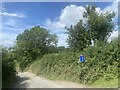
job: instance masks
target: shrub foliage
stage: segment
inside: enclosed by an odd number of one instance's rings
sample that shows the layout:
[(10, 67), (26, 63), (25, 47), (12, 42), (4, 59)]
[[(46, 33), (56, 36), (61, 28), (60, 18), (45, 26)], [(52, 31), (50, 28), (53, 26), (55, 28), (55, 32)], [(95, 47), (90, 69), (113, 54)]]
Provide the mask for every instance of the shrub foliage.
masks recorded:
[[(64, 52), (56, 54), (49, 54), (45, 55), (42, 59), (37, 60), (31, 67), (30, 70), (38, 75), (41, 75), (46, 76), (50, 78), (56, 78), (60, 79), (69, 80), (76, 82), (79, 82), (85, 84), (93, 84), (94, 82), (102, 77), (104, 77), (104, 80), (107, 81), (115, 79), (119, 78), (118, 77), (118, 51), (117, 40), (116, 40), (111, 43), (109, 43), (100, 47), (91, 47), (87, 48), (83, 51), (79, 52)], [(86, 61), (82, 63), (77, 63), (79, 59), (79, 55), (82, 54), (85, 56)]]
[(4, 48), (2, 48), (2, 53), (1, 51), (2, 55), (2, 87), (5, 88), (10, 87), (10, 85), (11, 85), (15, 82), (16, 78), (16, 75), (15, 64), (13, 60), (14, 60), (13, 53), (10, 51)]

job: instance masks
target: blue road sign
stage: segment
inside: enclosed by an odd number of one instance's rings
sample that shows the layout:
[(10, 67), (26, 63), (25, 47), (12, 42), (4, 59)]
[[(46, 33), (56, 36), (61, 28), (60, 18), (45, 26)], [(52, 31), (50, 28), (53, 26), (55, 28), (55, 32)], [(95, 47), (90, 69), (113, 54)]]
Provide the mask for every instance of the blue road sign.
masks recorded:
[(81, 62), (85, 62), (85, 59), (83, 55), (80, 55), (79, 61)]

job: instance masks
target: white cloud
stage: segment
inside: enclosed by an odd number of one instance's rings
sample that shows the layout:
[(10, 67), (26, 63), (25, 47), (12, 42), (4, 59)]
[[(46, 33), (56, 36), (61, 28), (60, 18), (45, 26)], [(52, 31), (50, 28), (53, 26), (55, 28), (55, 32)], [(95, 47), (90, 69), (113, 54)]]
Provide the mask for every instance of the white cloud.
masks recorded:
[(108, 40), (108, 41), (112, 41), (111, 40), (118, 37), (118, 22), (117, 24), (118, 20), (118, 3), (120, 0), (115, 0), (111, 5), (106, 7), (103, 11), (103, 13), (107, 12), (112, 13), (114, 11), (116, 15), (114, 19), (113, 20), (115, 24), (115, 27)]
[(51, 31), (53, 33), (57, 34), (58, 36), (58, 46), (67, 46), (66, 40), (67, 40), (68, 35), (66, 34), (60, 34), (66, 32), (65, 26), (75, 25), (80, 19), (83, 19), (83, 13), (85, 10), (86, 9), (82, 6), (72, 5), (68, 5), (70, 6), (66, 6), (61, 12), (61, 14), (58, 18), (58, 20), (52, 21), (49, 19), (47, 19), (45, 23), (45, 27)]
[(103, 13), (108, 12), (110, 13), (115, 12), (116, 15), (114, 19), (113, 20), (115, 23), (119, 21), (117, 21), (118, 19), (118, 3), (120, 0), (115, 0), (113, 3), (105, 8), (104, 7)]
[[(67, 45), (65, 41), (66, 41), (67, 37), (68, 36), (64, 36), (67, 34), (63, 35), (65, 34), (60, 35), (62, 34), (59, 35), (59, 32), (66, 32), (65, 27), (65, 26), (74, 25), (81, 19), (83, 19), (83, 13), (85, 12), (85, 8), (82, 6), (72, 5), (68, 5), (70, 6), (66, 6), (61, 12), (61, 14), (58, 18), (58, 20), (52, 21), (50, 19), (46, 20), (46, 24), (45, 22), (46, 27), (50, 29), (52, 31), (50, 32), (57, 33), (58, 31), (58, 35), (59, 39), (58, 43), (59, 47), (61, 45)], [(100, 7), (98, 7), (96, 8), (96, 12), (101, 13), (110, 12), (110, 13), (114, 11), (116, 13), (116, 17), (115, 16), (114, 22), (116, 22), (116, 19), (118, 15), (117, 16), (118, 12), (118, 1), (120, 0), (117, 0), (114, 2), (109, 6), (108, 6), (102, 10)], [(115, 37), (117, 37), (117, 32), (115, 31), (114, 30), (111, 34), (110, 38), (108, 39), (111, 39)], [(84, 19), (83, 21), (85, 22), (86, 20)], [(65, 37), (64, 39), (61, 37)]]
[(68, 34), (59, 34), (58, 37), (58, 46), (63, 46), (67, 47), (68, 46), (66, 42), (67, 38), (68, 38)]
[(108, 42), (109, 42), (115, 38), (119, 37), (118, 36), (118, 30), (116, 31), (114, 31), (110, 34), (112, 35), (108, 38)]
[(1, 44), (6, 47), (10, 47), (14, 45), (15, 43), (16, 38), (18, 34), (22, 33), (25, 29), (31, 28), (33, 26), (27, 25), (26, 25), (20, 21), (20, 20), (13, 17), (6, 17), (8, 18), (4, 17), (3, 18), (2, 27), (2, 31), (0, 33), (0, 44)]
[(80, 19), (83, 19), (83, 14), (85, 10), (86, 9), (82, 6), (70, 5), (71, 6), (67, 6), (63, 9), (59, 18), (59, 22), (63, 24), (68, 26), (69, 25), (73, 25), (77, 23)]
[(1, 35), (0, 40), (0, 44), (1, 44), (6, 47), (9, 47), (14, 45), (15, 41), (17, 35), (16, 34), (12, 34), (0, 32), (0, 37)]
[(51, 30), (52, 33), (55, 33), (64, 31), (65, 25), (59, 22), (60, 21), (55, 21), (53, 22), (49, 19), (47, 19), (45, 25), (46, 28), (50, 30)]
[(103, 11), (103, 12), (107, 12), (108, 11), (110, 13), (114, 11), (114, 12), (118, 13), (118, 3), (120, 0), (115, 0), (111, 5), (106, 7)]
[(22, 18), (27, 16), (21, 13), (10, 13), (5, 12), (1, 13), (5, 16), (16, 17)]
[[(0, 44), (1, 44), (6, 47), (10, 47), (14, 45), (15, 43), (15, 42), (17, 35), (18, 35), (24, 31), (26, 29), (28, 29), (32, 27), (33, 26), (27, 25), (29, 26), (25, 25), (27, 26), (22, 28), (18, 28), (14, 27), (16, 28), (11, 28), (7, 27), (3, 28), (3, 32), (2, 30), (0, 33)], [(4, 30), (7, 30), (5, 29), (11, 30), (7, 32), (5, 31)]]
[(100, 7), (96, 7), (96, 12), (100, 14), (103, 13), (103, 12)]
[(32, 27), (34, 26), (23, 24), (25, 23), (21, 23), (23, 22), (18, 19), (12, 17), (6, 18), (4, 16), (2, 24), (2, 29), (5, 33), (5, 31), (12, 32), (16, 33), (15, 32), (17, 33), (18, 31), (19, 33), (23, 32), (24, 29), (27, 29)]
[[(68, 5), (70, 6), (66, 6), (61, 12), (61, 14), (58, 18), (58, 20), (52, 21), (49, 19), (46, 20), (45, 26), (51, 30), (56, 33), (56, 32), (65, 31), (65, 26), (75, 25), (80, 19), (83, 19), (83, 21), (87, 21), (84, 19), (83, 18), (83, 13), (85, 12), (85, 8), (82, 6), (72, 5)], [(117, 5), (118, 0), (116, 0), (114, 3), (109, 6), (108, 6), (104, 9), (102, 11), (100, 7), (98, 7), (96, 8), (96, 12), (101, 13), (105, 13), (106, 11), (111, 12), (109, 11), (113, 11), (117, 13), (118, 10), (116, 9), (118, 8)]]
[(61, 32), (66, 31), (65, 28), (65, 26), (75, 25), (80, 19), (83, 19), (83, 13), (85, 10), (86, 9), (82, 6), (71, 5), (67, 6), (61, 11), (61, 15), (59, 17), (57, 21), (53, 21), (53, 22), (49, 19), (46, 20), (45, 26), (51, 30), (53, 30), (51, 31), (56, 33), (57, 32)]
[(6, 20), (5, 21), (3, 17), (4, 22), (3, 20), (3, 28), (9, 27), (13, 27), (12, 28), (16, 26), (17, 24), (17, 20), (13, 19), (14, 18), (9, 18)]
[[(58, 45), (58, 46), (63, 45), (67, 45), (65, 41), (66, 41), (67, 37), (68, 36), (64, 36), (67, 34), (61, 34), (59, 35), (60, 32), (66, 32), (65, 26), (75, 25), (81, 18), (85, 22), (86, 20), (82, 18), (84, 17), (83, 16), (84, 11), (85, 13), (85, 8), (82, 6), (72, 5), (68, 5), (70, 6), (66, 6), (61, 12), (61, 14), (58, 18), (58, 20), (52, 21), (49, 19), (46, 20), (45, 26), (50, 30), (51, 30), (52, 33), (57, 33), (59, 38)], [(114, 3), (109, 6), (108, 6), (104, 9), (102, 11), (100, 7), (98, 7), (96, 8), (96, 12), (101, 13), (105, 13), (106, 11), (110, 12), (111, 9), (112, 11), (112, 7), (115, 12), (117, 11), (116, 8), (117, 8), (116, 3), (117, 5), (116, 0)], [(62, 38), (63, 36), (64, 38), (64, 39)]]
[[(7, 30), (11, 30), (11, 32), (9, 31), (10, 32), (1, 31), (0, 34), (0, 44), (1, 44), (6, 47), (10, 47), (14, 45), (15, 43), (15, 42), (17, 35), (18, 35), (24, 31), (26, 29), (28, 29), (32, 27), (30, 26), (25, 26), (27, 27), (19, 28), (8, 28), (10, 27), (6, 28), (8, 27), (4, 28), (4, 30), (9, 29)], [(16, 32), (15, 33), (15, 31), (16, 31)]]

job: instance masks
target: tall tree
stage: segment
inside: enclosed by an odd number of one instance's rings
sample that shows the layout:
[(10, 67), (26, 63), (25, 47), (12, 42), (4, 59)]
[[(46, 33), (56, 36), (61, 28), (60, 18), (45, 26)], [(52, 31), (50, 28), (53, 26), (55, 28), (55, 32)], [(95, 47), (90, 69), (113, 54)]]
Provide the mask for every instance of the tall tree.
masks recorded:
[(89, 34), (91, 39), (95, 42), (100, 42), (98, 43), (102, 42), (106, 43), (108, 38), (109, 38), (110, 34), (113, 30), (114, 29), (114, 25), (113, 18), (115, 17), (115, 13), (114, 12), (110, 13), (106, 12), (108, 13), (101, 13), (96, 11), (96, 7), (94, 6), (89, 5), (89, 6), (86, 7), (86, 13), (85, 11), (83, 16), (86, 20), (87, 18), (87, 21), (86, 26), (87, 26), (86, 28)]
[(70, 48), (76, 50), (82, 50), (91, 44), (90, 39), (89, 41), (89, 36), (88, 35), (85, 27), (82, 20), (81, 20), (74, 26), (70, 26), (72, 27), (67, 28), (68, 32), (68, 36), (69, 34), (68, 39), (68, 43)]
[[(78, 50), (82, 50), (87, 47), (91, 45), (92, 44), (91, 41), (94, 41), (95, 44), (96, 42), (97, 46), (99, 42), (99, 46), (101, 42), (104, 43), (102, 42), (106, 43), (108, 38), (109, 37), (111, 32), (113, 31), (114, 27), (114, 23), (112, 19), (115, 17), (115, 13), (114, 12), (112, 13), (100, 13), (96, 11), (96, 7), (94, 6), (88, 5), (90, 6), (86, 6), (86, 10), (83, 15), (83, 19), (78, 22), (75, 26), (72, 26), (68, 28), (66, 28), (68, 31), (68, 43), (70, 47), (71, 48), (75, 50), (77, 49)], [(83, 21), (84, 19), (85, 20), (87, 21), (83, 23)]]
[(18, 35), (16, 41), (15, 51), (18, 58), (17, 59), (20, 64), (20, 65), (24, 66), (25, 63), (26, 65), (33, 61), (37, 58), (42, 56), (43, 55), (48, 52), (48, 48), (52, 46), (56, 46), (57, 44), (56, 45), (57, 41), (57, 36), (49, 33), (49, 31), (47, 29), (39, 27), (40, 26), (36, 26), (30, 29), (25, 30), (23, 33)]

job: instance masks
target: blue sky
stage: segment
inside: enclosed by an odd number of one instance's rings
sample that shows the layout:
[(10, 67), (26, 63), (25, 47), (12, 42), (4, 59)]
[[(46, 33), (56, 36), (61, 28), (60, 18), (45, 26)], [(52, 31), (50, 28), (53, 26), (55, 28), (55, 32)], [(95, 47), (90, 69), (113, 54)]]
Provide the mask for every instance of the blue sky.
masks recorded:
[[(8, 2), (2, 4), (2, 14), (3, 12), (2, 21), (2, 40), (4, 46), (9, 47), (14, 45), (15, 41), (17, 35), (21, 33), (26, 29), (39, 25), (39, 26), (47, 28), (52, 33), (54, 33), (58, 35), (58, 46), (67, 46), (66, 40), (68, 35), (64, 33), (67, 31), (63, 28), (66, 26), (73, 25), (77, 23), (79, 19), (82, 19), (83, 12), (85, 11), (85, 6), (90, 4), (92, 5), (96, 5), (97, 7), (96, 11), (98, 12), (113, 11), (117, 12), (117, 3), (113, 2), (96, 2), (98, 3), (90, 2), (83, 2), (85, 3), (79, 2), (73, 2), (75, 3), (69, 2), (31, 2), (23, 2), (25, 3), (20, 2), (16, 2), (8, 3)], [(116, 33), (118, 32), (112, 32), (113, 36), (112, 37), (116, 36)], [(117, 15), (114, 21), (117, 22)]]
[[(60, 16), (61, 10), (65, 8), (67, 6), (72, 5), (76, 5), (81, 6), (79, 5), (85, 6), (89, 4), (91, 4), (95, 5), (99, 7), (101, 7), (101, 9), (104, 9), (105, 7), (110, 5), (111, 3), (109, 2), (99, 3), (95, 3), (91, 2), (89, 3), (85, 2), (87, 3), (83, 2), (85, 3), (78, 2), (80, 3), (75, 3), (65, 2), (67, 3), (62, 2), (58, 3), (60, 2), (47, 2), (49, 3), (45, 2), (41, 3), (42, 2), (31, 2), (27, 3), (23, 2), (25, 3), (16, 2), (18, 3), (14, 2), (12, 3), (3, 3), (3, 5), (5, 9), (4, 11), (10, 13), (22, 13), (26, 15), (28, 17), (24, 18), (21, 18), (20, 21), (23, 21), (24, 19), (24, 23), (28, 25), (38, 25), (36, 24), (44, 25), (45, 20), (48, 18), (49, 18), (53, 21), (57, 19), (56, 18)], [(3, 16), (3, 20), (5, 19)], [(32, 18), (32, 22), (31, 20)]]

